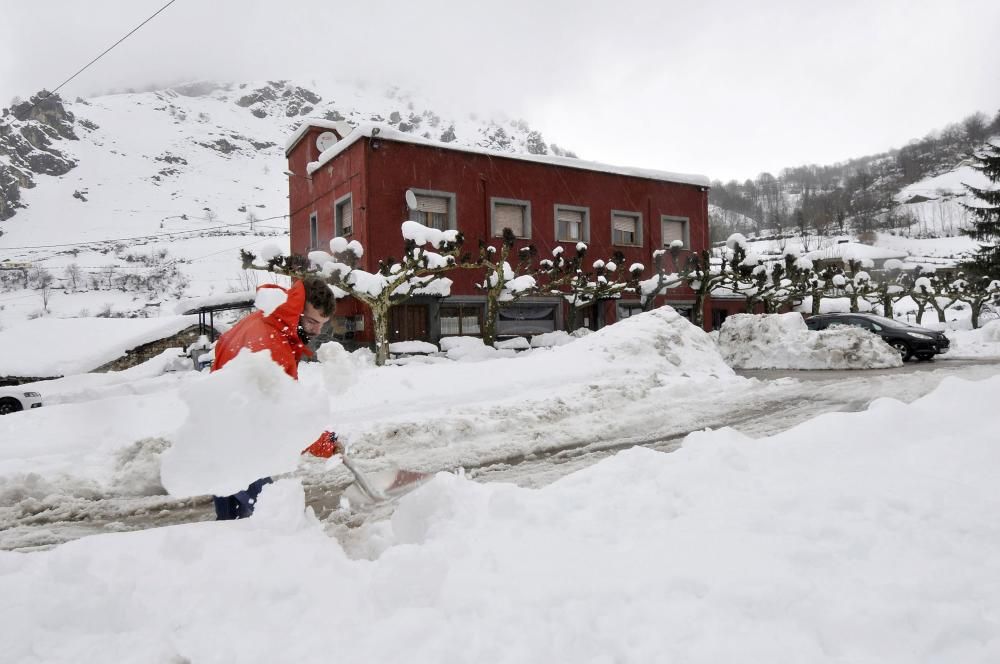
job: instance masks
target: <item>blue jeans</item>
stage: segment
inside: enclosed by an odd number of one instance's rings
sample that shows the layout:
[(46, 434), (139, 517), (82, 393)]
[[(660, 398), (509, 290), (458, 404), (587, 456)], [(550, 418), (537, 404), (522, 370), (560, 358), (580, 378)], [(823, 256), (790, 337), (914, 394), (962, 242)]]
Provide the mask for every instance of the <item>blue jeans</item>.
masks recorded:
[(272, 483), (271, 477), (265, 477), (250, 484), (247, 489), (230, 496), (213, 496), (214, 505), (216, 510), (217, 520), (231, 520), (248, 518), (253, 514), (256, 500), (264, 485)]

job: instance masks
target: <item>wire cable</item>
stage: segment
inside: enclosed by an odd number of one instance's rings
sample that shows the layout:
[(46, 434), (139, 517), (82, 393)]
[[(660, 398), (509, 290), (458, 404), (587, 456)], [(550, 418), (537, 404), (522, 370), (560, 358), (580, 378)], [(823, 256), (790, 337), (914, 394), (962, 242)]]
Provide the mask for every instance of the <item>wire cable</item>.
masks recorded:
[(29, 111), (33, 109), (37, 104), (51, 96), (103, 57), (113, 49), (174, 3), (177, 0), (168, 0), (170, 1), (113, 44), (50, 92), (45, 97), (38, 100)]

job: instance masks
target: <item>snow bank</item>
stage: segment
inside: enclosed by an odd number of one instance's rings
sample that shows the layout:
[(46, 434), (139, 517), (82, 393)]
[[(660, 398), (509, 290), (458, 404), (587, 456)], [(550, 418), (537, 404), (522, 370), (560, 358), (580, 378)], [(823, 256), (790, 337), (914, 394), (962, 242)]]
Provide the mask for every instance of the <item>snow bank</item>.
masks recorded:
[(531, 349), (531, 344), (527, 338), (518, 336), (494, 342), (494, 347), (499, 350), (512, 350), (517, 351)]
[(515, 355), (515, 351), (500, 351), (483, 343), (482, 339), (475, 337), (454, 336), (456, 337), (445, 337), (440, 340), (440, 348), (446, 355), (448, 359), (463, 362), (475, 362), (504, 357), (511, 357)]
[(948, 353), (938, 357), (944, 359), (1000, 359), (1000, 320), (991, 320), (978, 329), (962, 330), (949, 330), (945, 332), (951, 343)]
[(0, 594), (17, 600), (0, 604), (0, 638), (9, 661), (297, 661), (392, 662), (778, 662), (911, 664), (915, 662), (1000, 662), (1000, 639), (993, 607), (1000, 605), (999, 525), (984, 505), (1000, 504), (995, 472), (1000, 460), (984, 405), (1000, 401), (1000, 376), (976, 384), (947, 378), (935, 392), (911, 404), (882, 399), (866, 412), (828, 414), (773, 437), (754, 440), (728, 429), (694, 434), (672, 455), (635, 447), (539, 490), (472, 482), (444, 473), (402, 501), (391, 521), (363, 528), (370, 559), (352, 560), (303, 507), (301, 486), (287, 480), (265, 488), (255, 519), (224, 523), (209, 522), (85, 538), (32, 555), (0, 552)]
[(553, 332), (536, 335), (531, 338), (531, 348), (545, 348), (565, 345), (573, 342), (577, 338), (564, 331), (555, 331)]
[(715, 344), (705, 332), (692, 324), (668, 305), (630, 317), (581, 338), (574, 343), (556, 348), (552, 353), (553, 357), (594, 364), (605, 371), (653, 371), (662, 375), (685, 376), (732, 376), (732, 371), (720, 355)]
[(415, 340), (408, 341), (394, 342), (389, 344), (389, 352), (395, 354), (430, 354), (438, 352), (438, 348), (435, 344), (423, 341)]
[(732, 367), (742, 369), (863, 369), (897, 367), (903, 365), (899, 354), (879, 337), (865, 330), (840, 326), (820, 331), (810, 331), (799, 313), (767, 315), (738, 314), (727, 317), (720, 330), (718, 344), (725, 359)]
[(172, 447), (162, 454), (161, 478), (163, 485), (172, 496), (184, 496), (210, 494), (229, 495), (243, 489), (257, 479), (294, 470), (298, 463), (301, 451), (326, 428), (328, 420), (328, 399), (317, 391), (309, 389), (290, 377), (272, 361), (268, 352), (253, 353), (244, 350), (221, 370), (208, 375), (206, 379), (181, 386), (180, 397), (188, 407), (188, 417), (174, 436)]
[(39, 318), (0, 330), (0, 375), (35, 377), (57, 377), (88, 372), (125, 355), (127, 350), (173, 335), (198, 324), (198, 316), (168, 316), (157, 318)]

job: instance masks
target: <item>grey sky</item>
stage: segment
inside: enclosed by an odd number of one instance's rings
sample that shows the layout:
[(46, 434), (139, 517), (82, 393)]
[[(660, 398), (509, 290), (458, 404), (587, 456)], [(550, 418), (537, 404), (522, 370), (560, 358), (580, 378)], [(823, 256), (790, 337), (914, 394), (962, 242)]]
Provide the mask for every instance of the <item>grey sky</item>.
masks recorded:
[[(737, 179), (804, 163), (830, 163), (899, 146), (979, 110), (991, 116), (1000, 109), (1000, 3), (995, 0), (823, 2), (701, 2), (518, 0), (492, 4), (438, 0), (348, 3), (329, 1), (180, 0), (61, 91), (70, 96), (193, 79), (356, 78), (417, 90), (441, 103), (442, 110), (497, 111), (525, 119), (551, 140), (591, 160)], [(0, 0), (0, 103), (55, 86), (161, 6), (167, 0), (50, 0), (34, 3)]]

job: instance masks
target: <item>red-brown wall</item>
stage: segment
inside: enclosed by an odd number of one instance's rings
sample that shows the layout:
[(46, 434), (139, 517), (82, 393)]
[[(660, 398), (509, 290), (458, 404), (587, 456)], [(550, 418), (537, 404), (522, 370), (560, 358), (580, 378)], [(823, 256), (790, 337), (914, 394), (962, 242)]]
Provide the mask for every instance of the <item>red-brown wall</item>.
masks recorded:
[[(317, 170), (310, 179), (290, 176), (291, 246), (293, 253), (306, 253), (309, 247), (309, 214), (314, 211), (319, 215), (319, 248), (326, 249), (334, 231), (333, 202), (350, 191), (353, 195), (354, 238), (366, 248), (362, 268), (373, 272), (379, 258), (401, 255), (404, 247), (399, 225), (410, 216), (403, 194), (410, 188), (449, 192), (456, 194), (457, 226), (464, 233), (466, 251), (475, 255), (480, 240), (498, 244), (490, 231), (492, 197), (528, 200), (531, 204), (531, 239), (517, 242), (518, 247), (534, 243), (541, 257), (551, 257), (552, 248), (562, 246), (567, 256), (575, 253), (575, 243), (555, 241), (554, 205), (561, 204), (590, 208), (590, 229), (588, 261), (608, 259), (615, 250), (626, 255), (622, 270), (637, 262), (646, 265), (645, 278), (653, 275), (652, 251), (662, 247), (660, 217), (664, 215), (688, 217), (691, 249), (698, 251), (709, 247), (706, 187), (600, 172), (388, 140), (362, 138)], [(613, 246), (611, 240), (611, 210), (641, 212), (643, 247)], [(291, 172), (306, 175), (306, 165), (319, 157), (314, 138), (323, 130), (312, 127), (288, 155)], [(454, 281), (452, 295), (479, 295), (473, 283), (483, 277), (478, 271), (457, 270), (447, 276)], [(360, 313), (360, 309), (345, 303), (337, 307), (340, 315)]]

